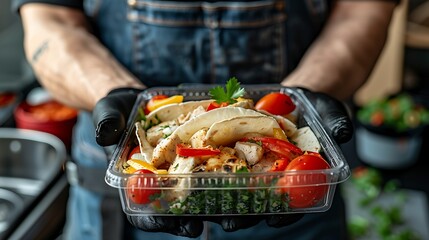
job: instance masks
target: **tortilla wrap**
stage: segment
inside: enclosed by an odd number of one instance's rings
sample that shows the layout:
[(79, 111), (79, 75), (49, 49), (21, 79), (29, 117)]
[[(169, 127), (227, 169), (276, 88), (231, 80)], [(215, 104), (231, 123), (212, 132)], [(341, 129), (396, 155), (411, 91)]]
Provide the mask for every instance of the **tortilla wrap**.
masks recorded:
[(223, 108), (217, 108), (195, 117), (186, 122), (182, 125), (177, 128), (169, 137), (163, 140), (155, 147), (152, 158), (152, 164), (156, 167), (166, 162), (171, 163), (173, 162), (176, 155), (175, 152), (175, 148), (178, 143), (184, 143), (188, 142), (191, 137), (199, 130), (203, 128), (210, 128), (214, 123), (225, 120), (237, 117), (256, 116), (267, 116), (263, 114), (256, 111), (239, 107), (225, 107)]
[(158, 108), (151, 112), (146, 116), (147, 121), (151, 120), (152, 119), (158, 119), (162, 122), (173, 120), (177, 119), (180, 115), (189, 113), (200, 106), (204, 107), (204, 109), (206, 109), (210, 103), (214, 101), (215, 100), (204, 100), (202, 101), (188, 101), (186, 102), (169, 104)]
[(303, 151), (305, 151), (320, 152), (321, 148), (321, 146), (317, 138), (314, 133), (310, 128), (310, 127), (306, 126), (298, 129), (291, 138), (291, 141), (295, 142), (296, 146), (300, 148)]
[(209, 129), (206, 135), (206, 139), (207, 143), (215, 147), (222, 146), (227, 146), (232, 143), (234, 143), (249, 134), (254, 133), (272, 137), (273, 135), (273, 128), (281, 128), (277, 122), (273, 117), (267, 116), (241, 116), (233, 118), (220, 121), (213, 124)]

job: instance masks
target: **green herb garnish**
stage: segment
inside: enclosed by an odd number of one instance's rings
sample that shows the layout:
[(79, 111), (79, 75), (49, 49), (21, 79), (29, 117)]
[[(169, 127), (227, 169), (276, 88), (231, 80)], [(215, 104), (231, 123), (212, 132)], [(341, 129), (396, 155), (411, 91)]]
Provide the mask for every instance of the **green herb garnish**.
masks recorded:
[(227, 81), (226, 85), (226, 89), (220, 86), (217, 86), (213, 88), (209, 91), (209, 93), (212, 99), (213, 99), (218, 103), (227, 103), (232, 104), (237, 102), (236, 98), (242, 97), (245, 93), (245, 92), (244, 88), (240, 87), (240, 83), (238, 82), (237, 78), (233, 77)]

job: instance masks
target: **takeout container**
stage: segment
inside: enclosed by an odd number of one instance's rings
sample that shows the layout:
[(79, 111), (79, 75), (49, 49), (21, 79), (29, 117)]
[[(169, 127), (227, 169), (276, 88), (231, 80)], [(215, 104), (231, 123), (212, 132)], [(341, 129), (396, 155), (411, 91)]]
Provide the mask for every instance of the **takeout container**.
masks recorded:
[[(201, 173), (165, 175), (149, 174), (141, 175), (141, 189), (158, 192), (158, 200), (147, 204), (137, 204), (131, 200), (127, 193), (127, 182), (138, 174), (124, 174), (121, 167), (127, 160), (127, 155), (136, 144), (135, 129), (134, 124), (137, 120), (138, 110), (144, 108), (146, 103), (155, 95), (175, 95), (180, 94), (184, 96), (184, 101), (188, 101), (209, 99), (208, 87), (194, 87), (190, 89), (176, 88), (154, 88), (145, 90), (139, 95), (128, 122), (125, 132), (112, 156), (105, 178), (106, 184), (118, 189), (123, 209), (127, 215), (136, 216), (142, 216), (146, 215), (157, 216), (194, 215), (202, 216), (235, 215), (252, 215), (324, 212), (330, 208), (335, 190), (337, 185), (347, 179), (350, 175), (350, 169), (339, 147), (327, 133), (324, 129), (319, 116), (301, 90), (297, 89), (282, 88), (278, 86), (262, 85), (244, 85), (246, 92), (246, 97), (256, 100), (269, 93), (279, 91), (290, 95), (297, 107), (298, 127), (307, 125), (311, 128), (319, 140), (324, 157), (330, 165), (331, 169), (288, 172), (244, 173)], [(278, 193), (281, 188), (276, 184), (279, 179), (286, 176), (293, 178), (297, 188), (316, 187), (326, 191), (321, 200), (313, 206), (300, 208), (289, 208), (287, 201), (287, 195)], [(192, 192), (183, 202), (169, 202), (162, 194), (175, 190), (174, 184), (181, 182), (182, 189), (179, 190)]]

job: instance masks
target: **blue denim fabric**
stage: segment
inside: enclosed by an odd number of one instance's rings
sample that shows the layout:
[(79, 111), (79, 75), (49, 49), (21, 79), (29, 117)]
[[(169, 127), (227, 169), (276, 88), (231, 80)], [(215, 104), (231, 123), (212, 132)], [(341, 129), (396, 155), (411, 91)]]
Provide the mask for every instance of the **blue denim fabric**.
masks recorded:
[(149, 87), (162, 85), (175, 86), (181, 83), (223, 83), (233, 75), (243, 83), (278, 83), (297, 65), (301, 57), (320, 29), (326, 17), (328, 3), (322, 0), (286, 1), (273, 0), (268, 1), (175, 1), (132, 0), (90, 0), (85, 2), (86, 11), (93, 21), (97, 33), (101, 40), (124, 65)]
[[(317, 35), (326, 19), (329, 8), (328, 0), (241, 1), (165, 1), (143, 0), (84, 0), (85, 10), (92, 21), (96, 35), (121, 63), (148, 86), (175, 86), (182, 83), (216, 83), (223, 84), (228, 78), (235, 76), (243, 83), (277, 83), (286, 77), (288, 73), (296, 67), (305, 51)], [(343, 239), (344, 209), (338, 195), (330, 211), (319, 214), (308, 214), (299, 222), (291, 226), (278, 229), (268, 227), (264, 222), (252, 228), (231, 233), (225, 233), (217, 224), (209, 224), (209, 239), (316, 239)], [(71, 186), (65, 239), (107, 239), (102, 233), (103, 223), (101, 208), (103, 196), (87, 190), (79, 186)], [(72, 149), (72, 157), (76, 163), (89, 167), (99, 168), (103, 172), (106, 168), (106, 157), (102, 148), (95, 143), (94, 128), (90, 114), (82, 113), (75, 128)], [(139, 231), (125, 223), (126, 239), (185, 239), (162, 233), (150, 233)]]
[[(70, 186), (66, 225), (64, 231), (63, 238), (69, 240), (76, 239), (87, 240), (102, 239), (102, 216), (100, 209), (103, 196), (76, 185), (72, 185)], [(72, 159), (78, 164), (88, 167), (92, 167), (100, 169), (106, 169), (107, 165), (106, 155), (101, 147), (96, 144), (94, 136), (94, 132), (95, 130), (89, 113), (80, 113), (75, 127), (73, 132), (72, 149)]]

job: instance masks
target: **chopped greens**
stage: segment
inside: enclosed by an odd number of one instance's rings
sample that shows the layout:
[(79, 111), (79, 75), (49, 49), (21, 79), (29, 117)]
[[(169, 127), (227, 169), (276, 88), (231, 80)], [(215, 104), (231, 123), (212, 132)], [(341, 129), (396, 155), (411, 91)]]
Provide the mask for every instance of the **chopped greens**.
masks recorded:
[(429, 124), (429, 110), (425, 108), (422, 104), (415, 102), (412, 96), (406, 93), (401, 93), (393, 97), (373, 100), (369, 102), (357, 112), (357, 117), (360, 122), (375, 127), (384, 127), (390, 130), (393, 130), (397, 132), (404, 132), (408, 130)]
[(146, 116), (144, 112), (143, 108), (139, 108), (138, 110), (138, 114), (137, 121), (142, 121), (142, 120), (146, 121)]
[(221, 86), (217, 86), (213, 88), (209, 91), (209, 93), (212, 99), (213, 99), (218, 103), (227, 103), (231, 104), (236, 103), (238, 98), (244, 96), (245, 92), (244, 88), (240, 87), (240, 83), (238, 82), (237, 78), (233, 77), (227, 81), (226, 86), (225, 85), (226, 90), (222, 87)]
[(167, 212), (177, 215), (186, 214), (236, 214), (259, 213), (272, 213), (285, 212), (289, 211), (288, 203), (289, 199), (287, 194), (281, 194), (274, 190), (276, 189), (264, 188), (270, 185), (261, 180), (256, 184), (257, 188), (252, 190), (244, 189), (238, 189), (235, 187), (243, 187), (238, 184), (230, 183), (221, 190), (201, 190), (193, 191), (183, 200), (177, 200), (170, 203)]
[(154, 126), (155, 126), (161, 123), (161, 121), (158, 116), (159, 115), (155, 115), (154, 117), (155, 118), (150, 121), (147, 121), (145, 120), (144, 130), (146, 131), (147, 130)]

